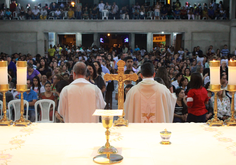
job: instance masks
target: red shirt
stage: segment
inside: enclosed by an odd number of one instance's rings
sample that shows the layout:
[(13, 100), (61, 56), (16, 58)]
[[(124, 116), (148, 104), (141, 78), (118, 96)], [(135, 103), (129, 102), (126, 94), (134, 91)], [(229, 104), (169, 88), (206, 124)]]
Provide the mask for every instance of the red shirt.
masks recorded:
[(205, 106), (205, 104), (208, 100), (209, 99), (207, 94), (207, 90), (204, 88), (202, 87), (198, 89), (190, 89), (187, 96), (188, 113), (190, 113), (196, 116), (200, 116), (206, 114), (208, 112)]

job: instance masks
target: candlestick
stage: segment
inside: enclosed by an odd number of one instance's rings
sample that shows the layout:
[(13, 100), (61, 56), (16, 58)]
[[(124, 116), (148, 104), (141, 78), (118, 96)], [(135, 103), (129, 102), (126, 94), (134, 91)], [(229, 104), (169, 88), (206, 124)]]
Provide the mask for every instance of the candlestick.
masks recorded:
[(8, 84), (8, 67), (7, 69), (8, 65), (8, 62), (6, 61), (0, 61), (0, 73), (1, 77), (0, 80), (0, 84)]
[(16, 90), (21, 93), (21, 104), (20, 109), (21, 115), (20, 119), (15, 121), (14, 124), (16, 126), (26, 126), (30, 124), (32, 123), (29, 120), (25, 119), (23, 115), (24, 113), (24, 103), (23, 94), (24, 92), (30, 90), (28, 89), (27, 88), (27, 62), (25, 61), (18, 61), (17, 64), (17, 81)]
[(221, 91), (220, 78), (220, 61), (218, 61), (212, 60), (214, 61), (210, 61), (210, 88), (207, 90), (214, 92), (214, 117), (210, 120), (207, 121), (207, 125), (208, 124), (211, 126), (221, 126), (223, 125), (223, 121), (218, 119), (217, 114), (218, 114), (217, 99), (217, 92)]
[(210, 61), (210, 83), (214, 85), (220, 85), (220, 61), (212, 60), (214, 61)]
[(236, 61), (232, 60), (231, 59), (228, 63), (228, 85), (236, 85), (236, 74), (235, 76), (236, 72)]

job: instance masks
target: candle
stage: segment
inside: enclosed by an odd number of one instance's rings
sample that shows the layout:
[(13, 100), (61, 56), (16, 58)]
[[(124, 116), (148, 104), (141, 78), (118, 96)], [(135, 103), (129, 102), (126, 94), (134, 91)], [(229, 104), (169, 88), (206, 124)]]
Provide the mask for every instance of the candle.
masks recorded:
[(232, 60), (230, 60), (228, 66), (228, 84), (231, 85), (236, 85), (236, 61)]
[(8, 71), (7, 66), (8, 68), (8, 62), (6, 61), (0, 61), (0, 77), (1, 75), (0, 81), (0, 85), (4, 85), (8, 84)]
[(220, 61), (212, 60), (214, 61), (210, 61), (210, 83), (214, 85), (220, 85)]
[(25, 61), (18, 61), (17, 64), (17, 85), (26, 85), (27, 83), (27, 62)]

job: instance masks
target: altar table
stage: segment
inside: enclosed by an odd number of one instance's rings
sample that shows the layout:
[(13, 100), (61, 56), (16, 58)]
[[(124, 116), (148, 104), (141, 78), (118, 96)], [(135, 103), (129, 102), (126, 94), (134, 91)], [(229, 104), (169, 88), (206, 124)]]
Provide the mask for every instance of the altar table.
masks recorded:
[[(111, 145), (117, 148), (119, 152), (124, 158), (122, 165), (210, 165), (236, 165), (236, 127), (210, 127), (205, 124), (188, 123), (184, 124), (168, 124), (164, 123), (150, 124), (131, 124), (127, 127), (111, 127)], [(0, 165), (88, 165), (94, 165), (93, 157), (97, 155), (98, 148), (105, 144), (105, 130), (101, 123), (84, 124), (80, 123), (74, 124), (55, 123), (51, 124), (40, 124), (34, 123), (29, 127), (0, 126)], [(172, 132), (171, 141), (172, 145), (160, 145), (161, 138), (159, 133), (165, 129)]]

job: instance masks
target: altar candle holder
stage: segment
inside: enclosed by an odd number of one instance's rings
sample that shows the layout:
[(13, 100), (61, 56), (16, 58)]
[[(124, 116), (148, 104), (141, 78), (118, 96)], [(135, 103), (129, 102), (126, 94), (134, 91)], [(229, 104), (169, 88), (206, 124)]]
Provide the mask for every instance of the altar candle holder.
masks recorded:
[(231, 91), (232, 96), (231, 103), (231, 117), (224, 122), (228, 125), (226, 126), (236, 126), (236, 121), (234, 117), (235, 116), (234, 105), (234, 95), (236, 91), (236, 76), (233, 74), (236, 74), (236, 61), (232, 60), (231, 59), (228, 63), (228, 67), (229, 73), (228, 78), (229, 80), (227, 89), (230, 93)]
[(112, 149), (109, 142), (110, 131), (108, 130), (112, 127), (113, 123), (113, 116), (102, 116), (102, 123), (104, 128), (105, 126), (106, 130), (105, 134), (106, 136), (106, 143), (103, 150), (103, 154), (98, 155), (93, 158), (93, 160), (95, 163), (102, 164), (113, 164), (120, 163), (123, 159), (123, 157), (122, 156), (118, 154), (114, 154), (114, 149), (115, 149), (117, 153), (117, 150), (113, 147)]
[(2, 105), (1, 109), (2, 107), (3, 117), (0, 121), (0, 125), (3, 126), (10, 126), (13, 122), (12, 120), (8, 120), (6, 113), (7, 113), (6, 110), (6, 96), (5, 94), (8, 90), (9, 92), (8, 77), (8, 71), (7, 73), (8, 62), (6, 61), (0, 61), (0, 73), (1, 77), (0, 82), (1, 83), (0, 86), (0, 92), (2, 92), (3, 96), (3, 107)]
[(24, 104), (23, 93), (29, 90), (28, 88), (27, 90), (27, 62), (25, 61), (18, 61), (17, 64), (17, 80), (16, 91), (20, 92), (21, 96), (20, 111), (21, 115), (20, 119), (15, 121), (14, 124), (16, 126), (27, 126), (32, 123), (28, 120), (24, 118)]
[(210, 61), (210, 83), (211, 81), (210, 88), (208, 90), (212, 92), (214, 92), (214, 117), (210, 120), (207, 121), (207, 125), (208, 124), (211, 126), (222, 126), (224, 122), (217, 117), (218, 112), (217, 101), (217, 92), (221, 91), (220, 78), (220, 61), (218, 61), (212, 60), (214, 61)]

